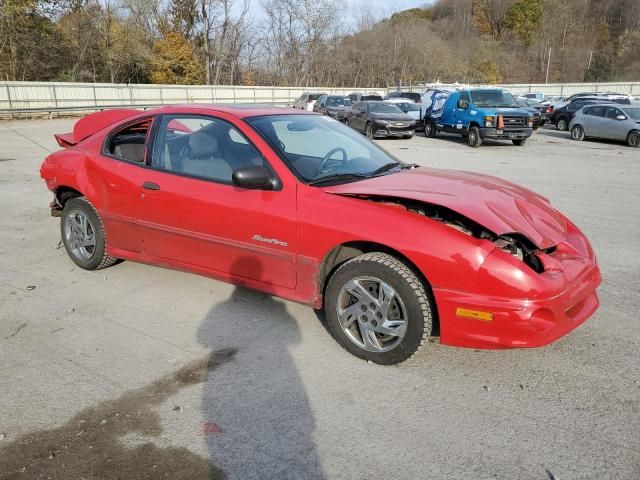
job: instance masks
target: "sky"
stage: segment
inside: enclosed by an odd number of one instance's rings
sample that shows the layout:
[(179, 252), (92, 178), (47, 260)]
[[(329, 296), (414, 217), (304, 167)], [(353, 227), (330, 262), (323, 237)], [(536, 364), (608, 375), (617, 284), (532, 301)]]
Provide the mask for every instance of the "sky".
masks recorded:
[[(356, 12), (365, 9), (371, 13), (377, 19), (381, 19), (389, 16), (395, 12), (412, 8), (424, 6), (433, 2), (433, 0), (342, 0), (345, 7), (345, 11), (352, 15)], [(260, 20), (262, 13), (260, 5), (261, 0), (250, 0), (251, 5), (250, 12), (251, 16), (256, 20)], [(237, 6), (243, 2), (238, 1)]]

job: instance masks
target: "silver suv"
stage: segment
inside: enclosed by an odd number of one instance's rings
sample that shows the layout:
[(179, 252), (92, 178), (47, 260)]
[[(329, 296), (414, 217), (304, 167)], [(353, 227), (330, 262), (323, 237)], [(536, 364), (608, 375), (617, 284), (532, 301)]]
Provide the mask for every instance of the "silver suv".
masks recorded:
[(631, 147), (640, 147), (640, 103), (633, 103), (629, 105), (614, 105), (610, 104), (593, 104), (585, 106), (576, 113), (569, 124), (572, 139), (580, 141), (588, 137), (594, 137), (615, 140), (623, 140)]

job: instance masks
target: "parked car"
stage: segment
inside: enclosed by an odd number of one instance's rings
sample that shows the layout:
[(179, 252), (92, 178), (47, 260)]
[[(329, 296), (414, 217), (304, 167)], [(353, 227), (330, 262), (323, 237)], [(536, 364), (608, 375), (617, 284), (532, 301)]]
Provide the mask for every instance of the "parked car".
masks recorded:
[(346, 112), (351, 108), (351, 101), (347, 96), (339, 95), (324, 95), (319, 98), (314, 106), (313, 111), (327, 115), (340, 121), (345, 121), (347, 115)]
[[(108, 110), (89, 115), (76, 122), (72, 132), (55, 136), (62, 149), (46, 157), (39, 172), (54, 195), (50, 213), (59, 218), (64, 248), (75, 265), (87, 270), (106, 268), (123, 259), (185, 270), (247, 287), (323, 310), (328, 329), (340, 345), (358, 357), (383, 365), (403, 362), (424, 345), (436, 326), (443, 344), (480, 348), (538, 347), (553, 342), (585, 322), (598, 308), (597, 288), (601, 279), (596, 257), (585, 235), (546, 199), (529, 190), (498, 178), (452, 170), (439, 170), (402, 163), (353, 130), (332, 119), (303, 111), (276, 107), (193, 104), (146, 110)], [(119, 299), (135, 308), (132, 298)]]
[(585, 98), (579, 97), (574, 100), (561, 107), (556, 107), (551, 115), (551, 123), (557, 127), (560, 131), (567, 131), (569, 128), (569, 124), (574, 114), (584, 106), (603, 102), (596, 98)]
[(348, 95), (348, 96), (352, 103), (366, 101), (381, 101), (383, 100), (382, 96), (374, 92), (369, 93), (355, 92)]
[(630, 147), (640, 147), (640, 104), (633, 104), (628, 106), (607, 104), (595, 104), (586, 106), (577, 111), (570, 123), (571, 136), (573, 140), (580, 141), (590, 137), (625, 141)]
[(425, 133), (427, 137), (435, 137), (438, 132), (454, 133), (467, 137), (469, 146), (476, 147), (482, 145), (484, 139), (510, 139), (516, 147), (525, 145), (527, 138), (531, 136), (533, 129), (533, 119), (529, 112), (519, 108), (513, 96), (506, 90), (494, 88), (465, 88), (449, 94), (444, 103), (442, 108), (432, 112), (429, 118), (425, 118)]
[(355, 130), (365, 134), (370, 139), (385, 137), (395, 137), (410, 138), (415, 134), (416, 126), (416, 121), (412, 117), (405, 113), (393, 103), (381, 101), (365, 101), (363, 102), (357, 102), (352, 105), (351, 114), (346, 121), (347, 125)]
[(543, 125), (542, 115), (541, 112), (541, 108), (534, 107), (530, 102), (535, 103), (539, 103), (519, 97), (515, 97), (515, 101), (518, 107), (522, 110), (526, 111), (530, 114), (533, 119), (533, 129), (536, 130)]
[(297, 99), (293, 106), (295, 108), (309, 111), (313, 111), (314, 106), (319, 97), (327, 94), (323, 93), (315, 93), (305, 92)]
[(606, 101), (611, 101), (617, 103), (624, 104), (628, 104), (634, 99), (631, 95), (612, 92), (594, 92), (590, 93), (580, 93), (574, 94), (567, 98), (567, 100), (556, 105), (556, 108), (560, 108), (576, 100), (583, 99)]
[(398, 98), (403, 99), (407, 99), (411, 100), (416, 103), (421, 103), (422, 99), (422, 95), (420, 93), (416, 92), (390, 91), (385, 97), (384, 100), (396, 99)]
[(540, 92), (528, 92), (530, 93), (526, 93), (518, 95), (519, 98), (525, 98), (523, 99), (542, 101), (545, 97), (544, 93)]
[(397, 106), (400, 110), (408, 115), (414, 119), (416, 123), (416, 130), (423, 128), (423, 125), (421, 120), (421, 116), (422, 111), (420, 105), (409, 99), (405, 98), (392, 98), (394, 99), (386, 100), (386, 102), (391, 103)]

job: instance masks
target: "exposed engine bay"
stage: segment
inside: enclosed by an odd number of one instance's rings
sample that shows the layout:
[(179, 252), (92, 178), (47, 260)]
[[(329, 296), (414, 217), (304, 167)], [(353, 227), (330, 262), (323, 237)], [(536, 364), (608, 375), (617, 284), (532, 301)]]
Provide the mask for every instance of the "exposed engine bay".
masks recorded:
[(545, 249), (539, 249), (528, 239), (524, 235), (517, 233), (498, 235), (494, 233), (472, 220), (446, 207), (410, 200), (391, 197), (367, 197), (366, 200), (400, 207), (404, 207), (407, 211), (433, 219), (470, 236), (491, 241), (498, 247), (517, 258), (538, 273), (544, 272), (544, 266), (535, 254), (542, 253), (553, 253), (555, 246)]

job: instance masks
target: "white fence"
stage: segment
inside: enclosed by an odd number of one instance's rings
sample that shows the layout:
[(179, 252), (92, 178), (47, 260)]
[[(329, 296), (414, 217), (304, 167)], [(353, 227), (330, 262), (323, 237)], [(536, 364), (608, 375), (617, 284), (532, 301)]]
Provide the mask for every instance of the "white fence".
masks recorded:
[(106, 84), (47, 82), (0, 82), (0, 112), (6, 112), (37, 109), (54, 111), (73, 108), (84, 109), (129, 105), (150, 106), (165, 104), (190, 103), (254, 103), (291, 104), (304, 92), (308, 91), (343, 94), (347, 94), (356, 91), (366, 91), (384, 93), (384, 89), (357, 89), (278, 87), (212, 86), (194, 86), (125, 84)]
[[(385, 93), (387, 89), (343, 89), (327, 87), (304, 88), (299, 87), (191, 86), (166, 85), (65, 83), (59, 82), (0, 82), (0, 113), (4, 115), (38, 110), (48, 112), (97, 109), (129, 105), (150, 106), (164, 104), (212, 102), (217, 103), (256, 103), (291, 104), (305, 91), (347, 94), (356, 91)], [(541, 92), (550, 95), (567, 95), (587, 91), (611, 91), (634, 94), (640, 96), (640, 82), (621, 83), (526, 84), (502, 85), (514, 93)], [(413, 86), (410, 90), (419, 91), (425, 87)]]

